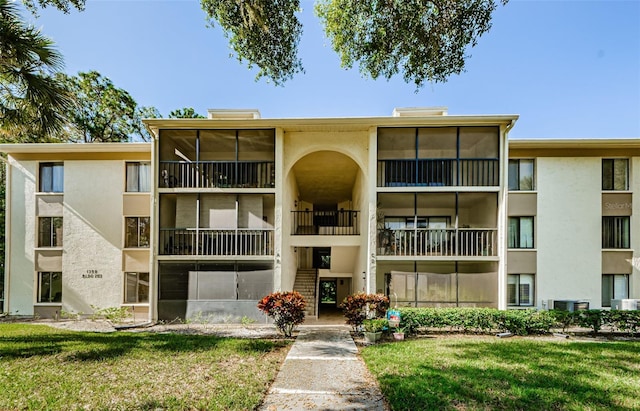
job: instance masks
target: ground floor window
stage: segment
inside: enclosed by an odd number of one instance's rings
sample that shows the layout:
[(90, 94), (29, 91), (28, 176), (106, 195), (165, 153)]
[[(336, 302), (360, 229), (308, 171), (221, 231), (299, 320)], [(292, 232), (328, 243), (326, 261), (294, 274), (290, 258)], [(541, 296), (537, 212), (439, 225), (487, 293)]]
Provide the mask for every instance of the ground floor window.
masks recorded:
[(38, 303), (57, 303), (61, 302), (62, 290), (62, 272), (38, 272)]
[(602, 307), (612, 307), (611, 299), (625, 299), (629, 298), (629, 274), (603, 274), (602, 279)]
[(509, 306), (530, 306), (534, 305), (534, 274), (508, 274), (507, 289), (507, 302)]
[(127, 272), (125, 275), (125, 297), (124, 302), (129, 304), (136, 303), (149, 303), (149, 273)]

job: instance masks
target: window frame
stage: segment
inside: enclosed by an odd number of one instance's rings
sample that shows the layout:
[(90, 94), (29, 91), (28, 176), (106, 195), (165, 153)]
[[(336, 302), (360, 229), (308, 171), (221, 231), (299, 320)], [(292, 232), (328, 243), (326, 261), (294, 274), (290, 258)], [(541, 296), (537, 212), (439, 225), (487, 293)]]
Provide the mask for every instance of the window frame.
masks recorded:
[[(151, 163), (147, 161), (126, 161), (125, 164), (125, 192), (130, 193), (147, 193), (151, 192)], [(137, 177), (135, 183), (135, 187), (130, 187), (129, 183), (130, 175), (130, 167), (136, 168), (137, 172)], [(147, 170), (148, 175), (146, 177), (146, 190), (141, 189), (141, 186), (143, 186), (141, 177), (142, 173), (140, 173), (141, 167), (143, 165), (145, 165)]]
[[(508, 172), (507, 185), (508, 191), (536, 191), (536, 180), (535, 176), (536, 168), (536, 164), (535, 159), (524, 158), (520, 159), (508, 159)], [(523, 170), (522, 163), (526, 161), (531, 163), (532, 170), (531, 175), (531, 189), (523, 189), (521, 184), (522, 180), (522, 172)], [(512, 187), (510, 183), (511, 183), (511, 172), (512, 164), (515, 164), (517, 173), (515, 182), (517, 183), (517, 187)]]
[[(507, 225), (508, 236), (507, 249), (535, 249), (535, 216), (509, 216), (508, 219), (508, 227)], [(522, 237), (522, 223), (524, 219), (531, 219), (531, 246), (523, 246), (521, 241)], [(512, 226), (511, 221), (517, 219), (518, 221), (517, 228), (518, 230), (516, 234), (512, 236), (511, 229)], [(513, 238), (514, 242), (511, 242)]]
[[(64, 193), (64, 162), (40, 162), (38, 169), (38, 192), (43, 193)], [(50, 176), (45, 177), (45, 173), (44, 170), (49, 168), (51, 169)], [(58, 182), (60, 186), (56, 183), (56, 177), (60, 179)]]
[[(616, 282), (615, 281), (615, 277), (620, 276), (624, 276), (625, 278), (626, 295), (625, 299), (629, 297), (630, 274), (614, 274), (602, 273), (601, 290), (601, 307), (611, 307), (611, 300), (615, 299), (616, 291), (615, 286)], [(608, 304), (609, 305), (605, 304), (604, 293), (604, 283), (605, 279), (611, 279), (611, 288), (610, 286), (611, 293), (608, 297)]]
[[(63, 221), (63, 217), (43, 216), (38, 218), (37, 237), (37, 248), (62, 248), (64, 243), (63, 242), (64, 236)], [(42, 232), (42, 221), (46, 219), (51, 220), (49, 223), (48, 244), (44, 244), (42, 240), (44, 234), (48, 234)], [(59, 237), (56, 232), (56, 226), (55, 221), (59, 219), (59, 227), (61, 230)]]
[[(631, 220), (630, 216), (602, 216), (602, 249), (631, 249)], [(619, 220), (624, 223), (622, 226), (615, 222)], [(614, 227), (611, 232), (605, 232), (610, 227)], [(607, 224), (606, 220), (613, 220)], [(617, 238), (619, 234), (621, 237)], [(626, 239), (624, 236), (626, 233)]]
[[(526, 274), (507, 274), (507, 307), (535, 307), (535, 300), (536, 296), (535, 292), (536, 288), (536, 278), (535, 274), (528, 273)], [(530, 300), (529, 304), (522, 303), (522, 288), (521, 290), (522, 281), (521, 280), (523, 276), (530, 277), (531, 283), (530, 281), (531, 289), (528, 296)], [(514, 294), (515, 302), (513, 303), (510, 302), (509, 293), (509, 285), (511, 285), (508, 280), (512, 278), (518, 279), (515, 285), (515, 296)]]
[[(629, 158), (603, 158), (602, 160), (601, 173), (602, 191), (629, 191), (629, 179), (630, 175)], [(616, 182), (616, 162), (624, 162), (625, 166), (625, 188), (616, 188), (615, 184)], [(611, 162), (611, 175), (609, 183), (607, 187), (605, 187), (605, 162)]]
[[(62, 272), (57, 271), (38, 271), (37, 274), (37, 304), (61, 304), (62, 300)], [(57, 292), (52, 298), (51, 294), (54, 287), (50, 285), (54, 282), (52, 277), (56, 274), (59, 275), (59, 299), (55, 297), (58, 296)], [(46, 275), (49, 279), (49, 283), (48, 298), (43, 302), (43, 288), (42, 290), (43, 283), (43, 279)]]
[[(149, 272), (124, 272), (124, 281), (123, 300), (123, 304), (149, 304), (150, 288), (150, 277)], [(135, 301), (129, 301), (130, 292), (129, 287), (129, 283), (128, 278), (131, 274), (135, 276), (135, 290), (133, 290), (133, 296), (135, 297)], [(145, 283), (143, 282), (146, 281), (146, 300), (139, 298), (141, 297), (140, 292), (141, 283)], [(142, 275), (146, 275), (146, 280), (141, 278)]]
[[(150, 248), (151, 238), (150, 216), (124, 216), (124, 248), (127, 249)], [(129, 226), (128, 222), (131, 218), (136, 220), (136, 239), (135, 244), (129, 244)], [(141, 246), (141, 230), (143, 226), (140, 223), (141, 219), (146, 219), (147, 239), (146, 245), (142, 244)]]

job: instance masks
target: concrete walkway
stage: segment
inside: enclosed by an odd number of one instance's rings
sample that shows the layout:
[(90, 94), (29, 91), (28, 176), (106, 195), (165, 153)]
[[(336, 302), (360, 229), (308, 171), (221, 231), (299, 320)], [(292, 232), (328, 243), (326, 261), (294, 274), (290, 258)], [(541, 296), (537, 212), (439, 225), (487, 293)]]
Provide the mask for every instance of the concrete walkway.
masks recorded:
[(300, 332), (262, 405), (259, 409), (268, 411), (285, 410), (379, 410), (383, 411), (388, 409), (376, 381), (369, 372), (361, 358), (346, 326), (301, 327)]

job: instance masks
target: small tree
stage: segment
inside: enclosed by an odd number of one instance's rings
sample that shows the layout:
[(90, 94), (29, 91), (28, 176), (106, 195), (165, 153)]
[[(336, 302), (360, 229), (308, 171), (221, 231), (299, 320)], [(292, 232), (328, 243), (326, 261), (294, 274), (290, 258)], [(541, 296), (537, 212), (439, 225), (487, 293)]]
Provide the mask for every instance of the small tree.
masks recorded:
[(346, 297), (340, 305), (347, 320), (347, 323), (357, 330), (366, 318), (380, 318), (384, 317), (386, 312), (389, 307), (389, 298), (382, 294), (374, 294), (356, 293)]
[(262, 298), (256, 306), (268, 316), (273, 318), (276, 326), (286, 337), (290, 337), (295, 326), (303, 323), (305, 318), (304, 310), (306, 306), (306, 302), (301, 294), (295, 291), (288, 292), (274, 292)]

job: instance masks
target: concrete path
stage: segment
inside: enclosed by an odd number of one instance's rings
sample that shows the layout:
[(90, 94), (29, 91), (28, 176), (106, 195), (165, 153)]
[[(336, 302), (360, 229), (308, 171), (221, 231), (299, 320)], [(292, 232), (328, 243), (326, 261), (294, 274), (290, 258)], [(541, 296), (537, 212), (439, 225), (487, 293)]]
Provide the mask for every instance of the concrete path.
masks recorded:
[(388, 409), (376, 381), (369, 372), (361, 358), (346, 326), (301, 328), (300, 332), (260, 409), (265, 411), (288, 410), (377, 410), (384, 411)]

